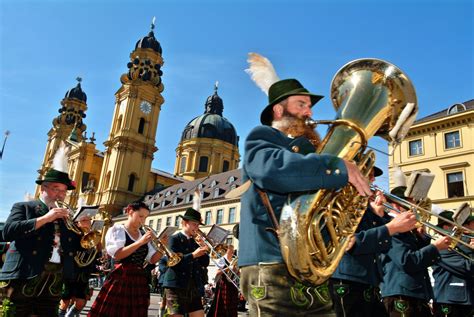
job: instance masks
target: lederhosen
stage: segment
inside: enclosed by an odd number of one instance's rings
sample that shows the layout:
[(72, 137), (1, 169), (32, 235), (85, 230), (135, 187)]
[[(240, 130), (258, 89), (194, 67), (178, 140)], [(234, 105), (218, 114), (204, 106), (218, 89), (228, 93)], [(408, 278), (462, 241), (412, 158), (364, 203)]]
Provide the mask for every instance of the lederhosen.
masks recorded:
[[(140, 247), (132, 254), (116, 263), (114, 268), (105, 281), (97, 297), (92, 306), (88, 316), (96, 316), (100, 317), (109, 316), (122, 316), (126, 317), (135, 316), (133, 317), (147, 316), (150, 297), (150, 291), (148, 283), (147, 272), (142, 268), (148, 252), (148, 245), (146, 244)], [(126, 236), (125, 246), (135, 243), (125, 230), (125, 238)]]

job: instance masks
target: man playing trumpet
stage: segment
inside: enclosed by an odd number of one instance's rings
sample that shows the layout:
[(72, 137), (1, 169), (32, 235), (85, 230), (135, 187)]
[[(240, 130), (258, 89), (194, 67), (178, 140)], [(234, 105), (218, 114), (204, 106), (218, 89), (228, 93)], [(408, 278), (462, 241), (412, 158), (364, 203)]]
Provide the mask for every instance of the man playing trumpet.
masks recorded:
[(12, 241), (0, 276), (0, 281), (4, 281), (7, 295), (3, 303), (3, 316), (28, 316), (32, 315), (47, 316), (57, 316), (63, 278), (74, 278), (75, 272), (74, 255), (80, 247), (77, 234), (67, 229), (64, 222), (69, 216), (69, 211), (63, 208), (56, 208), (56, 202), (64, 200), (68, 190), (74, 190), (75, 186), (66, 172), (53, 168), (48, 171), (43, 179), (39, 179), (35, 182), (40, 185), (40, 192), (38, 200), (15, 203), (3, 229), (4, 240)]

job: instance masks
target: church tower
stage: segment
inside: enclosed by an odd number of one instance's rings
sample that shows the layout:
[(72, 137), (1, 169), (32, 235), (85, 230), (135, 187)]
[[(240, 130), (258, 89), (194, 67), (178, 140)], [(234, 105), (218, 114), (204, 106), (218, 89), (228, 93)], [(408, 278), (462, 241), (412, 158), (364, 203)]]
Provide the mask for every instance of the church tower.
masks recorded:
[[(87, 95), (82, 91), (81, 84), (81, 78), (77, 78), (78, 83), (77, 86), (67, 91), (61, 103), (61, 108), (58, 109), (59, 114), (55, 119), (54, 117), (52, 124), (53, 126), (48, 133), (48, 139), (45, 153), (42, 165), (38, 171), (39, 175), (39, 178), (42, 178), (52, 165), (52, 161), (57, 150), (62, 142), (66, 142), (72, 133), (76, 138), (76, 141), (80, 142), (83, 141), (83, 134), (86, 130), (86, 126), (83, 122), (83, 120), (86, 116), (87, 104)], [(39, 196), (39, 186), (36, 186), (35, 197)]]
[(216, 82), (214, 94), (208, 97), (205, 104), (205, 110), (204, 114), (194, 118), (187, 124), (182, 133), (181, 140), (176, 150), (175, 175), (180, 176), (188, 180), (193, 180), (215, 174), (238, 168), (240, 158), (238, 146), (239, 138), (233, 125), (227, 119), (223, 117), (223, 102), (217, 93), (218, 87)]
[(127, 66), (129, 71), (121, 76), (122, 85), (115, 94), (115, 108), (108, 140), (104, 142), (105, 150), (96, 203), (113, 215), (117, 214), (123, 206), (142, 197), (147, 189), (147, 184), (153, 158), (156, 151), (155, 140), (161, 106), (164, 100), (161, 94), (164, 88), (161, 79), (162, 73), (161, 69), (163, 62), (161, 45), (154, 36), (154, 21), (151, 26), (151, 30), (147, 35), (136, 42), (135, 49), (130, 55), (130, 61)]

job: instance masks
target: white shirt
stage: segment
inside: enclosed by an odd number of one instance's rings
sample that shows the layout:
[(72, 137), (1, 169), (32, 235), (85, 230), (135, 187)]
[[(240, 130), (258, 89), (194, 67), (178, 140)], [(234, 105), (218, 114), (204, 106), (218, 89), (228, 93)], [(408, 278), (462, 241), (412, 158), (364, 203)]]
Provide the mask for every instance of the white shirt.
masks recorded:
[[(123, 224), (113, 224), (115, 225), (107, 230), (106, 237), (106, 249), (108, 254), (113, 258), (117, 251), (125, 246), (126, 238), (126, 234), (128, 234), (129, 238), (134, 241), (139, 240), (142, 236), (142, 234), (139, 230), (139, 235), (138, 239), (134, 239), (127, 231)], [(157, 251), (149, 241), (148, 244), (148, 253), (145, 260), (149, 261), (151, 258)]]

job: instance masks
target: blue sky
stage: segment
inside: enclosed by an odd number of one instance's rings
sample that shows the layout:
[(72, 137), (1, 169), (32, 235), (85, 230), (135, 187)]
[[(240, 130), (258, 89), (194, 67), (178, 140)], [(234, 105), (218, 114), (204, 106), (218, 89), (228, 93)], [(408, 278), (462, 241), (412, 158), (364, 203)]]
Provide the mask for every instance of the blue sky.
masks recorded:
[[(387, 60), (398, 66), (410, 77), (417, 91), (421, 117), (441, 110), (455, 103), (470, 100), (474, 96), (473, 73), (473, 2), (468, 0), (352, 1), (307, 1), (291, 0), (269, 1), (205, 1), (141, 1), (98, 0), (40, 1), (2, 0), (0, 4), (0, 131), (2, 138), (5, 130), (11, 130), (0, 165), (0, 220), (6, 219), (13, 203), (22, 200), (26, 192), (34, 193), (34, 182), (43, 158), (48, 132), (66, 91), (76, 85), (75, 77), (83, 77), (82, 87), (89, 99), (86, 122), (88, 135), (95, 131), (97, 147), (101, 150), (109, 132), (114, 105), (114, 94), (120, 86), (120, 76), (127, 71), (126, 64), (137, 40), (148, 33), (152, 17), (156, 16), (155, 36), (162, 45), (164, 58), (163, 75), (165, 101), (160, 116), (156, 140), (158, 150), (152, 167), (170, 172), (174, 170), (175, 152), (182, 131), (188, 121), (204, 112), (205, 99), (213, 93), (214, 82), (219, 81), (219, 94), (224, 102), (224, 116), (234, 124), (240, 137), (240, 149), (243, 156), (243, 142), (250, 129), (257, 125), (260, 112), (266, 102), (266, 96), (252, 83), (245, 71), (247, 52), (259, 52), (271, 60), (281, 78), (296, 77), (311, 91), (328, 96), (331, 80), (338, 69), (351, 60), (364, 57), (373, 57)], [(314, 118), (329, 119), (335, 117), (330, 100), (326, 96), (314, 109)], [(379, 155), (377, 164), (386, 171), (387, 159)], [(386, 143), (374, 140), (370, 143), (385, 150)], [(387, 186), (388, 178), (386, 174), (379, 180), (383, 187)]]

